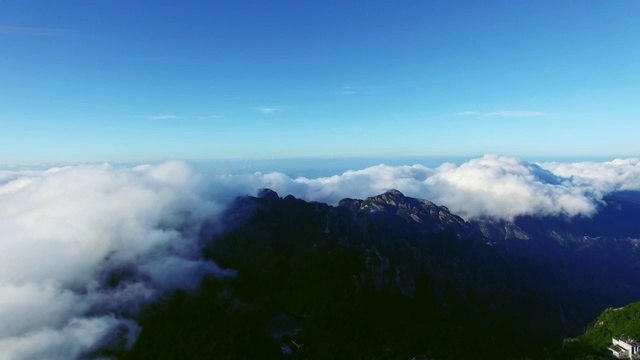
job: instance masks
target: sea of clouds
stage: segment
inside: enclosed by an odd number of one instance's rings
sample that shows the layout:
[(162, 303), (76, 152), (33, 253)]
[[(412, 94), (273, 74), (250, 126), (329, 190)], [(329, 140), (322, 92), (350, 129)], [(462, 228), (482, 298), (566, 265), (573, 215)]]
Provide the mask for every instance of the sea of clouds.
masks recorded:
[(626, 159), (607, 162), (553, 163), (530, 163), (514, 157), (488, 155), (458, 165), (447, 163), (435, 168), (420, 165), (402, 166), (380, 165), (322, 178), (293, 178), (281, 173), (202, 176), (184, 163), (174, 162), (125, 168), (108, 165), (78, 165), (39, 171), (0, 171), (0, 359), (71, 359), (85, 357), (100, 349), (130, 347), (135, 341), (141, 329), (134, 319), (142, 308), (174, 290), (193, 290), (204, 276), (227, 277), (238, 276), (232, 269), (223, 269), (201, 256), (201, 248), (214, 232), (224, 228), (219, 219), (227, 204), (239, 195), (253, 195), (261, 188), (271, 188), (282, 196), (290, 194), (303, 199), (336, 204), (342, 197), (365, 198), (394, 188), (410, 196), (429, 199), (466, 218), (489, 217), (509, 220), (519, 215), (550, 215), (589, 216), (596, 212), (608, 193), (623, 190), (640, 190), (640, 159)]

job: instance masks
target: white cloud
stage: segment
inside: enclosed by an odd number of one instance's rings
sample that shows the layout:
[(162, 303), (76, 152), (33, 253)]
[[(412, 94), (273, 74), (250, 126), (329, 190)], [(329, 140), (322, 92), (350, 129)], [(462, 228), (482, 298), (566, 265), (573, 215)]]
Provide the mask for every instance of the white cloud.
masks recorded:
[(506, 118), (511, 118), (532, 117), (542, 117), (548, 115), (544, 112), (540, 111), (533, 111), (511, 110), (505, 110), (503, 111), (498, 111), (482, 114), (483, 117), (489, 117), (494, 116)]
[(596, 196), (601, 197), (608, 193), (615, 191), (634, 190), (640, 190), (640, 159), (636, 158), (631, 158), (627, 159), (617, 159), (607, 162), (591, 162), (563, 163), (553, 162), (539, 164), (543, 167), (562, 177), (570, 179), (573, 184), (590, 189)]
[(164, 120), (181, 119), (182, 117), (177, 115), (171, 114), (157, 114), (153, 115), (148, 115), (140, 116), (143, 118), (149, 120)]
[[(100, 317), (72, 318), (60, 329), (42, 328), (18, 337), (0, 338), (0, 358), (5, 359), (69, 359), (82, 358), (85, 354), (118, 341), (117, 336), (122, 335), (129, 346), (133, 344), (139, 332), (139, 326), (130, 320), (117, 319), (114, 315), (105, 315)], [(97, 344), (96, 339), (101, 339)]]
[(465, 111), (461, 112), (455, 114), (457, 115), (462, 116), (467, 116), (480, 115), (481, 113), (473, 111)]
[(344, 126), (340, 127), (331, 127), (331, 130), (335, 131), (346, 132), (361, 133), (365, 131), (366, 130), (362, 127), (358, 126)]
[(123, 310), (134, 311), (155, 300), (166, 291), (177, 289), (193, 289), (205, 274), (226, 276), (234, 273), (218, 268), (214, 263), (200, 259), (200, 234), (206, 222), (214, 220), (224, 206), (189, 168), (179, 163), (166, 163), (162, 165), (120, 169), (107, 165), (66, 167), (39, 172), (1, 172), (0, 180), (0, 273), (0, 358), (23, 359), (42, 358), (44, 354), (56, 354), (56, 358), (71, 359), (81, 357), (88, 349), (103, 346), (116, 333), (134, 338), (137, 326), (129, 319), (123, 318)]
[(350, 85), (346, 86), (342, 86), (338, 91), (334, 92), (339, 95), (346, 96), (350, 96), (358, 94), (368, 94), (377, 89), (383, 88), (385, 86), (375, 85), (367, 85), (363, 86), (357, 85)]
[(344, 86), (337, 92), (336, 92), (337, 94), (345, 96), (349, 96), (357, 94), (356, 87), (352, 86)]
[(510, 219), (519, 215), (531, 215), (536, 214), (549, 215), (566, 214), (571, 216), (582, 215), (591, 215), (596, 209), (595, 205), (600, 199), (589, 198), (584, 188), (576, 186), (565, 179), (559, 177), (534, 164), (515, 158), (491, 155), (472, 160), (459, 166), (445, 165), (436, 169), (436, 173), (425, 181), (428, 191), (432, 196), (433, 201), (446, 205), (453, 211), (468, 217), (492, 217)]
[(567, 164), (533, 164), (517, 158), (494, 155), (487, 155), (459, 165), (445, 164), (433, 169), (421, 165), (405, 166), (378, 165), (361, 170), (348, 171), (340, 175), (314, 179), (301, 178), (293, 179), (283, 174), (277, 173), (236, 176), (231, 181), (248, 189), (268, 187), (283, 195), (290, 194), (305, 199), (335, 204), (344, 197), (361, 198), (373, 196), (390, 189), (395, 188), (410, 196), (427, 199), (446, 206), (453, 212), (466, 218), (487, 217), (510, 219), (520, 215), (548, 215), (591, 216), (607, 193), (618, 190), (640, 190), (640, 166), (637, 159), (618, 160), (605, 163)]
[(282, 109), (278, 107), (261, 107), (256, 109), (263, 114), (272, 114), (276, 112), (281, 111)]
[(300, 198), (336, 204), (342, 197), (365, 198), (395, 188), (410, 196), (428, 199), (468, 218), (489, 217), (507, 219), (526, 214), (588, 216), (594, 213), (606, 194), (619, 190), (640, 190), (640, 159), (621, 159), (600, 163), (530, 163), (514, 157), (487, 155), (459, 165), (447, 163), (435, 168), (420, 165), (402, 166), (379, 165), (322, 178), (292, 178), (281, 173), (227, 175), (204, 178), (184, 164), (175, 162), (126, 168), (101, 165), (71, 166), (40, 171), (0, 171), (0, 330), (0, 358), (22, 359), (41, 358), (48, 354), (70, 359), (84, 357), (89, 350), (111, 345), (118, 339), (125, 338), (132, 344), (140, 329), (123, 311), (135, 312), (172, 289), (194, 289), (203, 275), (233, 276), (233, 271), (220, 269), (215, 263), (201, 259), (202, 234), (218, 217), (225, 205), (239, 195), (254, 194), (262, 187), (272, 188), (282, 196), (290, 194)]
[(513, 118), (541, 117), (549, 115), (542, 111), (516, 110), (503, 110), (501, 111), (485, 112), (469, 111), (465, 111), (457, 113), (455, 115), (464, 116), (492, 117)]

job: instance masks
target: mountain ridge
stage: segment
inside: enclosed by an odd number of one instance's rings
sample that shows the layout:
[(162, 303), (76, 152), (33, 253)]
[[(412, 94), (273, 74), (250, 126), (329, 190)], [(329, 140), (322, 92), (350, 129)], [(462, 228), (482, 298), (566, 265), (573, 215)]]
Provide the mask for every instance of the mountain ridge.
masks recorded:
[[(604, 308), (637, 296), (637, 292), (592, 273), (583, 273), (584, 266), (574, 268), (584, 254), (572, 245), (553, 243), (549, 237), (540, 240), (535, 230), (542, 223), (511, 223), (467, 221), (430, 201), (408, 197), (395, 189), (363, 200), (345, 198), (335, 206), (301, 200), (289, 195), (282, 198), (272, 190), (261, 190), (257, 197), (239, 197), (223, 216), (227, 231), (213, 239), (206, 247), (206, 255), (222, 266), (237, 269), (239, 276), (234, 280), (207, 280), (189, 304), (199, 309), (199, 301), (219, 307), (211, 321), (229, 321), (228, 316), (253, 319), (244, 321), (265, 330), (278, 314), (290, 314), (304, 323), (295, 340), (306, 344), (297, 356), (304, 358), (334, 357), (339, 353), (354, 358), (408, 358), (419, 355), (445, 359), (472, 355), (496, 358), (516, 358), (529, 356), (552, 357), (566, 335), (576, 334)], [(228, 350), (243, 351), (233, 347), (238, 337), (259, 340), (267, 348), (276, 349), (279, 341), (242, 328), (238, 334), (215, 333), (210, 340)], [(132, 354), (148, 351), (154, 333), (177, 325), (150, 317)], [(487, 237), (487, 229), (501, 236)], [(465, 337), (464, 345), (455, 341)], [(213, 331), (204, 327), (204, 333)]]

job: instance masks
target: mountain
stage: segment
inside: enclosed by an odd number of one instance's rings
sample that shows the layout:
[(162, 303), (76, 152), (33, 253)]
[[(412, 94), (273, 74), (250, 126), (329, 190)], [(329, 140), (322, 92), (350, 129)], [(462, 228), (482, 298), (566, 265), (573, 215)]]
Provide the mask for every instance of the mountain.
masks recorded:
[[(343, 199), (336, 207), (289, 197), (280, 198), (275, 192), (265, 189), (256, 197), (238, 197), (222, 219), (227, 229), (208, 243), (205, 254), (222, 266), (238, 270), (237, 279), (205, 279), (195, 294), (178, 293), (141, 316), (142, 334), (133, 349), (121, 357), (134, 359), (207, 358), (279, 358), (288, 355), (298, 358), (403, 359), (417, 358), (454, 359), (465, 357), (507, 359), (556, 356), (565, 336), (577, 334), (602, 308), (640, 298), (636, 280), (638, 273), (637, 230), (627, 217), (640, 213), (637, 202), (613, 198), (594, 218), (522, 217), (510, 222), (486, 219), (467, 221), (430, 201), (408, 197), (395, 190), (363, 200)], [(606, 230), (600, 228), (618, 223), (622, 225)]]
[[(575, 325), (589, 323), (602, 309), (612, 306), (617, 307), (640, 299), (640, 220), (640, 204), (638, 192), (615, 192), (606, 197), (595, 215), (591, 217), (541, 216), (523, 216), (516, 218), (513, 222), (495, 221), (488, 219), (471, 222), (480, 228), (484, 235), (509, 252), (519, 254), (554, 269), (555, 277), (566, 277), (571, 284), (568, 288), (555, 290), (552, 295), (558, 297), (557, 302), (563, 304), (563, 313), (566, 318), (566, 332), (575, 333), (577, 329)], [(571, 305), (577, 298), (581, 299), (579, 306)]]

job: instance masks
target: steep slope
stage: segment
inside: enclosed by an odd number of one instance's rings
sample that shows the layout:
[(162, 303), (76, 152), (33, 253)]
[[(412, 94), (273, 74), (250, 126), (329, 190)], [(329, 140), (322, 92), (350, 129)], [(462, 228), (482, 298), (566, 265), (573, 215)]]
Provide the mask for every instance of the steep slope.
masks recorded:
[(622, 307), (606, 309), (589, 325), (584, 333), (577, 337), (565, 340), (564, 354), (569, 357), (579, 358), (591, 356), (602, 356), (608, 354), (607, 348), (612, 344), (612, 337), (626, 336), (636, 339), (640, 339), (640, 302), (636, 302)]
[[(582, 318), (595, 311), (596, 304), (604, 304), (622, 295), (600, 292), (601, 282), (575, 278), (581, 273), (561, 260), (565, 253), (545, 250), (563, 247), (545, 237), (546, 244), (529, 248), (521, 243), (537, 241), (538, 234), (517, 220), (514, 224), (471, 223), (428, 201), (407, 197), (395, 190), (363, 200), (343, 199), (337, 207), (303, 201), (290, 196), (282, 198), (270, 190), (263, 190), (258, 197), (239, 197), (226, 213), (225, 220), (230, 230), (209, 243), (206, 253), (220, 265), (238, 270), (239, 278), (232, 280), (206, 280), (198, 293), (189, 296), (181, 295), (149, 312), (141, 321), (143, 329), (140, 339), (127, 358), (175, 358), (176, 353), (199, 358), (275, 358), (283, 356), (280, 346), (288, 347), (296, 358), (408, 358), (420, 356), (443, 359), (453, 359), (468, 356), (512, 359), (530, 355), (550, 356), (548, 349), (560, 348), (562, 338), (584, 324)], [(510, 228), (509, 236), (500, 229)]]
[[(617, 307), (640, 299), (640, 220), (639, 192), (615, 192), (605, 198), (597, 213), (591, 217), (574, 217), (524, 216), (516, 218), (513, 222), (495, 221), (486, 219), (472, 221), (486, 237), (508, 251), (545, 263), (554, 268), (558, 274), (563, 274), (571, 279), (571, 291), (570, 298), (582, 298), (581, 307), (565, 307), (564, 314), (571, 318), (567, 323), (574, 324), (585, 324), (595, 317), (602, 309), (612, 306)], [(578, 331), (575, 327), (567, 328), (569, 333)]]

